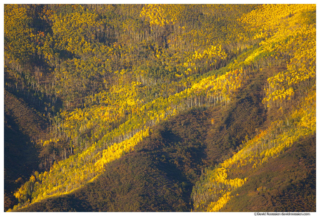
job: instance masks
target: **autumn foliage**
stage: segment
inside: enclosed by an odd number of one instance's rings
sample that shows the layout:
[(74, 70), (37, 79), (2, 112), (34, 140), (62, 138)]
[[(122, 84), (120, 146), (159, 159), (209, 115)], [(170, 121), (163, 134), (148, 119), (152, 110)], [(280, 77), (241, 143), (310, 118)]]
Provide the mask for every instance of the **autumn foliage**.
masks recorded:
[[(235, 169), (247, 167), (256, 169), (281, 154), (302, 138), (313, 135), (316, 129), (315, 111), (316, 107), (316, 40), (315, 5), (151, 5), (9, 5), (5, 5), (4, 15), (5, 57), (5, 91), (27, 101), (40, 118), (47, 123), (45, 129), (32, 139), (40, 152), (40, 168), (13, 192), (19, 204), (12, 208), (18, 210), (49, 198), (73, 193), (99, 178), (105, 171), (108, 164), (118, 160), (128, 153), (135, 151), (135, 147), (153, 134), (153, 127), (194, 109), (226, 109), (257, 76), (266, 73), (259, 103), (263, 104), (266, 114), (271, 116), (264, 127), (256, 130), (255, 135), (246, 138), (230, 157), (221, 159), (213, 168), (209, 166), (193, 186), (191, 197), (193, 205), (192, 209), (198, 211), (219, 211), (239, 195), (235, 192), (251, 180), (248, 176), (229, 177)], [(211, 127), (218, 127), (220, 121), (217, 116), (207, 117)], [(276, 73), (270, 72), (272, 68), (280, 68)]]

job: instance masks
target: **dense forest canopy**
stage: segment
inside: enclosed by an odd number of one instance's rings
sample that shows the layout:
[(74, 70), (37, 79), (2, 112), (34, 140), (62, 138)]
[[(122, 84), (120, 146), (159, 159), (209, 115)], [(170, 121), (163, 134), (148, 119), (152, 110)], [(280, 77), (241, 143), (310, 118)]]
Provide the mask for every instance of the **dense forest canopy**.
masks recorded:
[[(4, 11), (5, 134), (9, 140), (13, 122), (17, 124), (36, 153), (38, 159), (22, 172), (18, 167), (12, 168), (9, 162), (11, 158), (23, 153), (25, 141), (5, 140), (5, 210), (22, 210), (46, 199), (71, 194), (94, 182), (106, 173), (106, 167), (131, 152), (142, 142), (158, 133), (155, 127), (191, 110), (218, 108), (227, 111), (247, 87), (253, 86), (252, 82), (261, 76), (260, 88), (258, 105), (268, 120), (247, 130), (247, 136), (228, 142), (232, 153), (219, 160), (202, 164), (205, 168), (194, 181), (190, 201), (190, 211), (219, 211), (239, 195), (238, 190), (250, 184), (250, 176), (237, 170), (254, 169), (265, 166), (273, 159), (277, 158), (301, 139), (315, 134), (316, 78), (316, 5), (310, 5), (165, 5), (116, 5), (99, 4), (93, 5), (64, 4), (44, 5), (33, 5), (5, 4)], [(219, 123), (218, 118), (207, 118), (213, 128)], [(8, 146), (17, 141), (18, 149)], [(22, 116), (16, 117), (20, 113), (27, 113)], [(32, 122), (28, 127), (24, 122)], [(265, 190), (263, 185), (259, 190)]]

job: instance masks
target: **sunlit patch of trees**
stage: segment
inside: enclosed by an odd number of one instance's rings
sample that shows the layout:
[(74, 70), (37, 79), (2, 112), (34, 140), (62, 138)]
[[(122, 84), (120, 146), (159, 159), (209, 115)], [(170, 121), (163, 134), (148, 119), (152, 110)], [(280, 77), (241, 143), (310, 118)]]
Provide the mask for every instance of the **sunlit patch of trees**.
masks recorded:
[(31, 101), (41, 116), (50, 123), (46, 134), (40, 134), (36, 142), (41, 145), (43, 158), (41, 169), (14, 193), (19, 202), (17, 209), (50, 197), (70, 193), (98, 177), (108, 163), (133, 150), (135, 145), (151, 133), (150, 127), (192, 108), (215, 106), (226, 107), (254, 75), (273, 66), (281, 66), (285, 69), (269, 77), (264, 87), (263, 101), (267, 110), (293, 107), (290, 114), (272, 123), (270, 127), (250, 140), (246, 140), (235, 155), (204, 175), (194, 188), (192, 196), (195, 210), (219, 211), (234, 196), (233, 191), (246, 183), (247, 178), (228, 179), (228, 171), (249, 165), (255, 168), (280, 154), (301, 137), (315, 132), (315, 34), (315, 5), (5, 5), (5, 89)]
[[(267, 162), (271, 158), (277, 157), (285, 150), (291, 147), (293, 143), (297, 141), (301, 138), (315, 133), (316, 129), (316, 123), (315, 100), (316, 96), (315, 91), (310, 95), (302, 99), (296, 109), (295, 108), (287, 119), (275, 121), (266, 130), (262, 131), (250, 140), (244, 141), (240, 149), (235, 155), (218, 165), (218, 167), (212, 170), (208, 170), (194, 188), (192, 198), (194, 202), (194, 206), (195, 210), (200, 209), (205, 209), (208, 211), (219, 211), (227, 202), (230, 198), (230, 194), (238, 187), (240, 187), (245, 183), (246, 179), (227, 179), (227, 173), (245, 166), (250, 166), (254, 169)], [(234, 180), (236, 182), (236, 186), (232, 186), (229, 182), (233, 182)]]
[[(283, 112), (284, 107), (292, 107), (290, 115), (284, 115), (284, 118), (273, 121), (270, 125), (268, 129), (259, 132), (256, 136), (249, 140), (244, 141), (238, 152), (212, 170), (207, 171), (193, 189), (194, 210), (218, 211), (226, 205), (230, 199), (236, 195), (233, 193), (237, 187), (229, 187), (225, 184), (221, 187), (221, 176), (227, 179), (227, 173), (246, 166), (251, 166), (252, 169), (256, 169), (271, 158), (277, 157), (301, 138), (315, 133), (316, 129), (316, 112), (315, 69), (315, 5), (265, 5), (261, 5), (255, 10), (245, 15), (241, 18), (243, 22), (248, 23), (248, 31), (253, 31), (257, 34), (252, 38), (261, 40), (260, 47), (250, 54), (243, 62), (237, 65), (256, 64), (258, 68), (268, 67), (276, 65), (282, 62), (286, 63), (286, 70), (278, 73), (268, 78), (265, 88), (265, 96), (262, 102), (270, 109), (278, 109), (278, 112)], [(245, 183), (245, 178), (243, 184), (239, 184), (239, 188)]]

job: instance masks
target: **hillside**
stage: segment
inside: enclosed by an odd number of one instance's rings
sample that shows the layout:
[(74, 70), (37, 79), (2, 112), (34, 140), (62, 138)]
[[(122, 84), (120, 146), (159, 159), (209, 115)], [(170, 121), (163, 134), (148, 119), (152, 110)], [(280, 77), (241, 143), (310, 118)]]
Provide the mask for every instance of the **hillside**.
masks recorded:
[(315, 67), (315, 5), (5, 5), (5, 211), (218, 211), (315, 211), (315, 112), (316, 108)]
[[(22, 211), (88, 211), (131, 211), (190, 211), (192, 207), (190, 197), (193, 186), (205, 168), (216, 164), (230, 153), (230, 149), (235, 150), (244, 138), (246, 134), (253, 135), (255, 132), (254, 128), (259, 127), (265, 120), (247, 117), (251, 115), (256, 117), (262, 106), (259, 97), (259, 91), (255, 91), (256, 95), (252, 95), (252, 89), (261, 85), (262, 79), (259, 75), (242, 93), (232, 104), (226, 108), (218, 107), (206, 109), (194, 109), (153, 127), (153, 134), (137, 145), (134, 151), (109, 164), (104, 173), (97, 180), (85, 187), (69, 195), (44, 201), (31, 206)], [(222, 127), (232, 128), (220, 132), (215, 130)], [(217, 118), (217, 122), (212, 126), (211, 117)], [(253, 126), (252, 128), (239, 126), (247, 124)], [(233, 115), (238, 116), (236, 120), (229, 117)], [(234, 136), (234, 144), (228, 141)], [(234, 128), (238, 128), (236, 137)], [(217, 140), (217, 136), (222, 138)]]
[(4, 142), (4, 148), (5, 162), (4, 167), (5, 175), (4, 180), (6, 186), (5, 189), (5, 206), (11, 206), (13, 201), (16, 205), (14, 196), (10, 193), (20, 187), (22, 182), (27, 181), (34, 170), (38, 170), (39, 160), (39, 146), (35, 144), (35, 141), (41, 132), (44, 132), (46, 125), (46, 121), (27, 105), (21, 98), (19, 99), (14, 95), (6, 91), (4, 97), (6, 102), (5, 107), (5, 116), (4, 129), (5, 133)]

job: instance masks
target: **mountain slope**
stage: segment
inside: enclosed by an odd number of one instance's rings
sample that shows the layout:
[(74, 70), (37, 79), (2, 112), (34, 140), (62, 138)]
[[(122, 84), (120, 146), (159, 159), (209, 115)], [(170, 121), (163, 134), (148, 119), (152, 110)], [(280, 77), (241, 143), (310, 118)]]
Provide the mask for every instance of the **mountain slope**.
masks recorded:
[[(211, 107), (207, 109), (195, 109), (171, 118), (167, 121), (153, 127), (151, 135), (136, 146), (134, 151), (123, 156), (118, 160), (107, 164), (104, 173), (93, 182), (69, 195), (65, 195), (57, 198), (50, 198), (21, 209), (21, 211), (189, 211), (193, 208), (190, 196), (195, 182), (199, 180), (201, 173), (209, 166), (213, 166), (229, 156), (239, 146), (246, 135), (254, 136), (256, 129), (262, 126), (266, 119), (261, 102), (261, 86), (266, 80), (265, 73), (257, 73), (241, 92), (234, 96), (234, 100), (226, 106)], [(215, 118), (214, 124), (210, 121)], [(231, 136), (235, 140), (230, 140)]]
[(316, 173), (315, 166), (316, 156), (315, 152), (316, 148), (315, 135), (311, 135), (302, 139), (297, 142), (280, 156), (269, 161), (269, 162), (258, 169), (254, 170), (247, 170), (245, 174), (250, 179), (246, 185), (234, 192), (239, 194), (239, 196), (231, 199), (221, 211), (231, 212), (230, 211), (245, 212), (249, 211), (282, 212), (315, 212), (316, 210), (315, 194), (316, 178)]
[(5, 210), (9, 209), (13, 203), (17, 204), (13, 195), (13, 192), (29, 179), (29, 177), (34, 171), (38, 170), (39, 160), (38, 158), (39, 154), (39, 147), (35, 142), (40, 133), (43, 133), (46, 126), (46, 122), (20, 98), (20, 100), (9, 92), (5, 91), (5, 118), (4, 131), (5, 129), (4, 145), (5, 165), (4, 163), (5, 177)]
[[(154, 127), (151, 136), (137, 145), (134, 151), (107, 165), (106, 170), (98, 179), (71, 194), (42, 201), (21, 210), (22, 211), (173, 211), (190, 211), (192, 207), (191, 191), (205, 169), (209, 166), (214, 166), (232, 155), (230, 150), (235, 151), (246, 135), (253, 138), (257, 131), (267, 127), (270, 123), (260, 110), (264, 110), (260, 98), (261, 87), (266, 79), (268, 72), (264, 71), (255, 76), (249, 84), (235, 97), (234, 101), (226, 107), (219, 106), (203, 110), (194, 110), (175, 117)], [(309, 136), (294, 144), (292, 148), (257, 169), (244, 169), (229, 175), (232, 179), (239, 172), (243, 175), (250, 179), (245, 185), (234, 192), (239, 195), (231, 199), (221, 211), (315, 211), (314, 197), (315, 173), (315, 145), (314, 136)], [(296, 205), (293, 209), (287, 200), (294, 193)], [(240, 137), (232, 142), (229, 137), (236, 137), (235, 133)], [(269, 119), (279, 115), (275, 112), (272, 116), (269, 112)], [(276, 73), (277, 69), (270, 69), (269, 73)], [(213, 118), (217, 119), (213, 125), (211, 120)], [(256, 121), (259, 116), (261, 121)]]
[[(315, 191), (314, 144), (316, 125), (316, 5), (269, 5), (5, 5), (5, 188), (6, 211), (237, 211), (314, 210)], [(290, 207), (288, 199), (290, 195), (295, 205)], [(251, 204), (243, 204), (242, 200), (250, 200)]]

